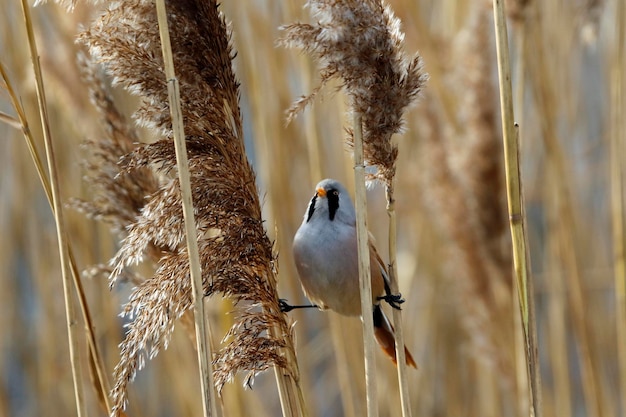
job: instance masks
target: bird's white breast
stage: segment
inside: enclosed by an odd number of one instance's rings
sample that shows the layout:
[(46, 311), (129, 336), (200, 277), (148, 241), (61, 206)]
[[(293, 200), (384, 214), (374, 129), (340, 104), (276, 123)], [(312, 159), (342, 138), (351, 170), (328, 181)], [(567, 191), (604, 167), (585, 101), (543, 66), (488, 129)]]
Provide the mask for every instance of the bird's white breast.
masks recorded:
[(295, 236), (293, 247), (294, 257), (303, 288), (310, 300), (323, 308), (329, 308), (341, 314), (348, 315), (360, 315), (360, 297), (359, 293), (356, 230), (353, 226), (320, 218), (313, 218), (310, 222), (302, 224)]

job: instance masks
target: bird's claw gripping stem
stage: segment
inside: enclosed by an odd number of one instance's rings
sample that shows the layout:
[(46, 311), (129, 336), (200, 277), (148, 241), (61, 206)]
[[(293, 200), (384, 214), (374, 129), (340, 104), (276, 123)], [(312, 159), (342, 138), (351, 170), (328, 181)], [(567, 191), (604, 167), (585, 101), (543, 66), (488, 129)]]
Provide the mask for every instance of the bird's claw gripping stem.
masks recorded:
[(387, 295), (377, 297), (377, 300), (382, 300), (386, 302), (393, 308), (399, 310), (401, 310), (400, 304), (404, 303), (406, 301), (402, 298), (401, 294), (385, 294)]

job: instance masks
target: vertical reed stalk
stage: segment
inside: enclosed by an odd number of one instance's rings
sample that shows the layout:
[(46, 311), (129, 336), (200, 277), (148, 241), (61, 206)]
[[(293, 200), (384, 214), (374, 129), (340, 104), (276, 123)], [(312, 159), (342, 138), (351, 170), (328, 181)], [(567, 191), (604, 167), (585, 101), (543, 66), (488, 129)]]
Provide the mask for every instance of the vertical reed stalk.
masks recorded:
[[(344, 417), (356, 417), (354, 394), (354, 385), (351, 380), (351, 376), (350, 367), (347, 355), (346, 339), (342, 329), (340, 318), (334, 315), (328, 315), (327, 320), (330, 326), (332, 343), (333, 343), (338, 382), (341, 392), (340, 396), (343, 408), (343, 413)], [(310, 177), (312, 183), (314, 184), (323, 178), (322, 154), (323, 142), (318, 139), (318, 131), (314, 114), (303, 114), (305, 126), (304, 133), (306, 140)], [(304, 56), (300, 56), (298, 60), (301, 73), (301, 80), (303, 87), (303, 91), (311, 91), (313, 75), (310, 64)], [(314, 414), (314, 409), (310, 411)]]
[(615, 48), (611, 71), (611, 125), (610, 154), (611, 202), (614, 255), (614, 271), (616, 306), (617, 343), (619, 380), (618, 391), (622, 393), (621, 397), (621, 411), (622, 415), (626, 414), (626, 360), (626, 255), (624, 221), (624, 177), (622, 165), (626, 127), (623, 120), (626, 109), (624, 105), (624, 70), (626, 66), (626, 53), (624, 49), (626, 45), (626, 7), (623, 1), (616, 1)]
[[(412, 415), (410, 405), (410, 400), (407, 376), (407, 371), (404, 339), (402, 327), (402, 317), (401, 310), (392, 308), (393, 322), (395, 326), (394, 333), (396, 350), (398, 381), (399, 383), (402, 412), (403, 417), (409, 417)], [(397, 264), (396, 260), (397, 246), (397, 227), (395, 207), (394, 188), (396, 180), (394, 176), (387, 185), (385, 190), (386, 194), (387, 204), (386, 208), (389, 219), (388, 240), (389, 238), (389, 264), (388, 268), (390, 289), (392, 294), (399, 294), (399, 287), (397, 277)]]
[[(359, 268), (359, 282), (362, 317), (366, 386), (367, 417), (378, 417), (377, 392), (375, 370), (373, 318), (371, 311), (371, 304), (372, 296), (368, 229), (366, 219), (366, 208), (365, 168), (363, 154), (362, 114), (355, 111), (353, 120), (354, 138), (354, 165), (355, 187), (355, 201)], [(404, 344), (399, 349), (403, 350)]]
[[(515, 306), (512, 310), (514, 315), (515, 333), (516, 377), (519, 415), (525, 415), (530, 411), (529, 396), (529, 382), (526, 364), (525, 353), (524, 329), (522, 325), (521, 318), (517, 311), (521, 311), (520, 308), (519, 299), (516, 294), (512, 294), (515, 300)], [(525, 15), (518, 22), (514, 40), (516, 47), (516, 54), (515, 58), (516, 66), (515, 70), (517, 75), (516, 80), (514, 99), (514, 108), (516, 111), (516, 117), (520, 126), (518, 126), (518, 137), (523, 137), (520, 132), (521, 128), (525, 126), (524, 115), (524, 93), (526, 85), (526, 68), (525, 53), (527, 34), (527, 27)], [(512, 291), (518, 291), (517, 287), (513, 286)]]
[(507, 197), (510, 223), (515, 274), (520, 304), (520, 311), (524, 333), (526, 353), (526, 362), (530, 388), (530, 415), (538, 417), (542, 415), (540, 391), (541, 383), (537, 357), (538, 346), (536, 336), (533, 290), (526, 239), (521, 178), (519, 163), (519, 146), (517, 132), (514, 122), (513, 104), (507, 30), (503, 0), (493, 0), (494, 15), (502, 118)]
[[(304, 405), (304, 400), (301, 391), (294, 380), (287, 373), (283, 371), (277, 366), (274, 366), (274, 372), (279, 394), (279, 398), (283, 417), (293, 417), (306, 415)], [(273, 337), (278, 337), (278, 333), (276, 327), (272, 326), (270, 330)], [(293, 363), (296, 359), (289, 357), (289, 363)]]
[[(96, 340), (93, 321), (91, 314), (80, 278), (80, 274), (75, 261), (71, 245), (68, 243), (68, 249), (69, 263), (81, 310), (85, 324), (85, 329), (87, 334), (89, 350), (93, 364), (97, 379), (97, 390), (108, 415), (111, 410), (111, 405), (108, 393), (110, 388), (104, 369), (104, 363), (100, 354)], [(47, 176), (40, 156), (35, 145), (33, 137), (25, 113), (15, 92), (1, 63), (0, 64), (0, 75), (4, 81), (5, 85), (13, 106), (18, 116), (16, 127), (22, 130), (26, 141), (29, 152), (51, 209), (54, 213), (55, 208), (53, 202), (51, 186)]]
[(25, 26), (27, 33), (31, 59), (35, 78), (37, 97), (49, 172), (53, 210), (57, 232), (57, 237), (61, 267), (66, 317), (66, 324), (68, 335), (70, 360), (74, 385), (74, 392), (78, 417), (86, 416), (86, 409), (83, 389), (82, 385), (78, 335), (76, 327), (75, 308), (72, 297), (71, 281), (69, 267), (68, 244), (63, 215), (58, 174), (54, 150), (51, 137), (45, 92), (39, 58), (33, 30), (29, 7), (26, 0), (22, 0), (21, 4)]
[(168, 93), (170, 111), (178, 172), (180, 184), (186, 240), (189, 258), (194, 307), (195, 324), (197, 351), (200, 371), (203, 411), (205, 417), (217, 416), (212, 369), (210, 365), (212, 354), (208, 336), (209, 331), (204, 308), (204, 294), (192, 196), (182, 113), (180, 101), (179, 85), (175, 73), (168, 26), (165, 0), (156, 0), (157, 13)]

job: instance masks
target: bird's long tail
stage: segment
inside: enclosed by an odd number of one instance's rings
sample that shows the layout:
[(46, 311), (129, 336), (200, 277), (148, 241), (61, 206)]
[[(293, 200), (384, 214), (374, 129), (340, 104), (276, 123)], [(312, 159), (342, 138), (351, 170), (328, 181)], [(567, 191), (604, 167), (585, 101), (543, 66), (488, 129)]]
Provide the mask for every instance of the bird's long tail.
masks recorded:
[[(380, 306), (375, 304), (373, 313), (374, 333), (377, 341), (386, 354), (397, 364), (394, 333), (394, 328), (384, 314)], [(406, 364), (415, 368), (418, 368), (411, 354), (405, 346)]]

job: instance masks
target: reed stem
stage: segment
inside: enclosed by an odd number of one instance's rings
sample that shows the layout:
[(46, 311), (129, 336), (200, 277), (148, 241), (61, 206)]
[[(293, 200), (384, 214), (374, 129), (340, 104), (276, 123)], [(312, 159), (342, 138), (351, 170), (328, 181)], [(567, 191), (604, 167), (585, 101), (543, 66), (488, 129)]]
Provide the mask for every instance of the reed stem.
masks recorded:
[[(402, 314), (400, 309), (392, 309), (393, 321), (395, 327), (394, 333), (396, 352), (398, 380), (400, 391), (400, 395), (403, 417), (411, 417), (410, 399), (407, 375), (407, 371), (404, 339), (402, 323)], [(397, 264), (396, 260), (397, 248), (397, 218), (395, 208), (394, 188), (395, 184), (395, 175), (386, 187), (386, 194), (387, 204), (386, 208), (389, 219), (388, 240), (389, 238), (389, 260), (388, 271), (391, 290), (392, 294), (400, 294), (397, 276)]]
[(29, 7), (26, 0), (22, 0), (21, 4), (25, 26), (27, 33), (30, 53), (35, 79), (39, 113), (41, 121), (49, 174), (53, 211), (57, 232), (57, 237), (61, 267), (68, 338), (70, 359), (74, 386), (74, 392), (78, 417), (86, 416), (86, 408), (81, 375), (81, 367), (79, 353), (79, 341), (76, 326), (75, 308), (72, 296), (71, 282), (69, 266), (68, 243), (66, 233), (57, 167), (50, 129), (44, 85)]
[(623, 1), (616, 1), (616, 14), (615, 55), (611, 70), (611, 125), (610, 152), (611, 204), (614, 253), (614, 278), (615, 282), (617, 341), (619, 384), (619, 392), (621, 392), (621, 415), (626, 413), (626, 382), (626, 255), (624, 221), (624, 175), (622, 165), (626, 127), (624, 123), (624, 69), (626, 65), (626, 53), (624, 49), (626, 45), (626, 6)]
[(204, 417), (217, 416), (213, 377), (210, 361), (212, 357), (211, 347), (208, 337), (208, 328), (209, 324), (206, 319), (204, 301), (204, 294), (195, 221), (189, 170), (180, 98), (179, 85), (175, 72), (168, 25), (166, 8), (164, 0), (156, 0), (157, 13), (165, 71), (167, 81), (169, 104), (180, 186), (191, 279), (193, 294), (197, 350), (200, 372), (200, 380), (202, 393), (203, 413)]
[(377, 390), (375, 372), (374, 341), (375, 339), (373, 327), (372, 301), (371, 275), (369, 245), (369, 236), (366, 218), (366, 203), (365, 170), (363, 152), (362, 116), (359, 112), (355, 112), (353, 121), (354, 137), (354, 165), (355, 187), (355, 200), (359, 269), (359, 281), (362, 318), (366, 386), (367, 417), (378, 417)]
[[(307, 415), (304, 398), (299, 381), (299, 372), (292, 369), (292, 373), (287, 372), (276, 365), (274, 371), (279, 393), (279, 398), (281, 406), (283, 417), (294, 417), (301, 416), (306, 417)], [(286, 340), (287, 345), (283, 351), (288, 355), (287, 360), (288, 364), (297, 367), (297, 360), (294, 354), (295, 350), (289, 339), (282, 335)], [(273, 326), (269, 328), (273, 337), (277, 339), (280, 337), (278, 326)], [(297, 379), (292, 375), (298, 375)]]
[[(70, 242), (68, 242), (68, 251), (70, 267), (74, 284), (77, 292), (79, 303), (85, 324), (85, 328), (87, 335), (89, 349), (94, 365), (99, 390), (98, 394), (102, 400), (108, 415), (112, 408), (109, 396), (110, 385), (104, 370), (104, 363), (96, 342), (93, 320), (91, 314), (84, 291), (78, 268), (75, 261), (72, 248)], [(53, 202), (51, 186), (47, 176), (40, 156), (35, 145), (26, 115), (1, 63), (0, 64), (0, 75), (4, 81), (13, 106), (18, 116), (17, 125), (16, 127), (22, 130), (34, 165), (51, 209), (54, 213), (55, 208)]]
[[(517, 286), (512, 286), (512, 296), (515, 300), (515, 305), (512, 310), (514, 316), (513, 321), (515, 328), (515, 347), (514, 345), (516, 376), (516, 390), (519, 416), (528, 414), (530, 409), (529, 398), (530, 399), (528, 374), (526, 365), (525, 350), (524, 328), (523, 328), (519, 312), (521, 308), (517, 296)], [(521, 126), (525, 126), (524, 119), (525, 113), (524, 113), (525, 69), (526, 19), (522, 18), (518, 25), (514, 34), (514, 39), (516, 55), (514, 58), (516, 64), (515, 71), (517, 76), (515, 85), (514, 104), (513, 104), (516, 111), (516, 118)], [(520, 129), (518, 126), (518, 138), (520, 134)]]
[(530, 274), (530, 262), (528, 254), (520, 168), (519, 163), (519, 148), (518, 133), (514, 122), (513, 103), (510, 69), (507, 28), (503, 0), (493, 0), (500, 93), (506, 180), (507, 197), (512, 243), (514, 267), (525, 343), (526, 363), (529, 381), (530, 407), (530, 415), (538, 417), (542, 415), (540, 390), (541, 382), (537, 356), (537, 345), (532, 278)]

